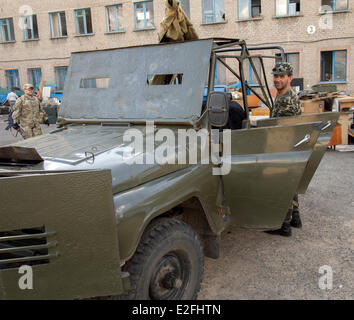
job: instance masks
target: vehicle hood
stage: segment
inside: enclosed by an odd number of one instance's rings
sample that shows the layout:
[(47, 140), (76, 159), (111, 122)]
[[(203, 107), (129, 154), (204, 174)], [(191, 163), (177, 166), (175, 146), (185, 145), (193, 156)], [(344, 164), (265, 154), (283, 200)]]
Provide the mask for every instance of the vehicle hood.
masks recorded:
[[(187, 165), (168, 164), (160, 165), (154, 162), (153, 164), (147, 164), (145, 160), (140, 164), (134, 163), (134, 160), (141, 159), (145, 159), (149, 154), (145, 152), (127, 158), (127, 154), (133, 154), (132, 139), (124, 139), (124, 135), (128, 129), (133, 127), (121, 126), (79, 125), (71, 125), (66, 128), (52, 132), (48, 134), (21, 141), (10, 145), (20, 147), (35, 148), (44, 161), (34, 165), (18, 166), (11, 167), (6, 165), (0, 165), (0, 171), (16, 170), (45, 171), (63, 171), (107, 169), (111, 170), (113, 194), (133, 187), (186, 167)], [(145, 126), (136, 126), (133, 128), (142, 131), (143, 141), (145, 146), (146, 137)], [(159, 143), (155, 143), (155, 149)]]

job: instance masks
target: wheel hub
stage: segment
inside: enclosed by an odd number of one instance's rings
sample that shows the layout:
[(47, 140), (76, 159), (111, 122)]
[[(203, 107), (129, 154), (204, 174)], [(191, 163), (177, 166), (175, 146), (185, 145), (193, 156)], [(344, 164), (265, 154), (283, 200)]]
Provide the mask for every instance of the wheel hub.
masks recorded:
[(184, 274), (182, 264), (178, 257), (174, 255), (164, 255), (157, 265), (154, 273), (151, 279), (149, 288), (150, 294), (151, 299), (176, 299), (180, 294), (183, 290)]

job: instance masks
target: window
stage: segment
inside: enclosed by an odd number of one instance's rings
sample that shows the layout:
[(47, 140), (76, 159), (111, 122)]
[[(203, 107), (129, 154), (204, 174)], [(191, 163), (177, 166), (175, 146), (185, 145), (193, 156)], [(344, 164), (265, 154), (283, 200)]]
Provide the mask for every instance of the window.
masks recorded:
[(53, 38), (62, 37), (66, 37), (67, 35), (67, 30), (65, 12), (56, 12), (52, 13), (49, 13), (50, 29), (52, 39)]
[(223, 22), (225, 21), (224, 0), (203, 0), (203, 23), (207, 24), (208, 23), (214, 23)]
[(124, 31), (123, 22), (122, 4), (120, 4), (116, 5), (106, 6), (106, 20), (107, 32), (120, 32)]
[(276, 6), (276, 16), (294, 16), (300, 13), (300, 0), (275, 0)]
[[(244, 62), (243, 69), (244, 67), (245, 78), (250, 85), (258, 85), (258, 83), (256, 75), (249, 60), (245, 60)], [(257, 73), (261, 80), (262, 78), (262, 69), (260, 59), (256, 58), (253, 58), (252, 61), (255, 66)]]
[(347, 57), (347, 50), (339, 50), (337, 51), (321, 51), (321, 82), (337, 82), (346, 81)]
[(33, 86), (39, 88), (40, 83), (41, 79), (41, 68), (30, 68), (26, 71), (28, 71), (28, 83), (35, 85)]
[[(348, 10), (348, 0), (322, 0), (322, 4), (321, 2), (322, 7), (325, 6), (330, 7), (330, 10), (328, 7), (328, 11), (333, 11)], [(326, 8), (327, 7), (321, 9), (324, 11), (327, 11)]]
[(190, 1), (188, 0), (180, 0), (179, 3), (180, 1), (180, 6), (184, 12), (185, 12), (189, 19), (190, 17)]
[(15, 70), (6, 70), (5, 73), (6, 80), (7, 84), (7, 88), (10, 89), (16, 87), (16, 88), (20, 88), (19, 73), (17, 69), (13, 69)]
[(60, 67), (55, 67), (56, 81), (56, 85), (57, 91), (62, 91), (64, 88), (65, 81), (68, 68), (67, 66), (58, 66)]
[(22, 28), (24, 35), (24, 40), (37, 40), (38, 38), (38, 30), (37, 19), (36, 15), (32, 15), (28, 16), (22, 16)]
[(299, 76), (300, 64), (300, 60), (299, 53), (287, 53), (286, 56), (286, 61), (290, 63), (294, 68), (294, 70), (293, 74), (294, 78), (298, 78)]
[(0, 19), (0, 36), (1, 42), (8, 42), (15, 41), (14, 32), (13, 22), (13, 18), (3, 18), (5, 19)]
[(240, 20), (245, 19), (250, 19), (258, 17), (261, 15), (261, 0), (239, 0), (238, 3), (238, 16)]
[(154, 28), (154, 24), (153, 17), (154, 19), (153, 5), (153, 1), (144, 1), (142, 2), (138, 2), (134, 3), (135, 19), (135, 28), (136, 30)]
[(93, 33), (92, 28), (91, 12), (90, 8), (86, 8), (88, 9), (78, 9), (74, 10), (75, 19), (76, 33), (78, 35), (84, 35), (91, 34)]

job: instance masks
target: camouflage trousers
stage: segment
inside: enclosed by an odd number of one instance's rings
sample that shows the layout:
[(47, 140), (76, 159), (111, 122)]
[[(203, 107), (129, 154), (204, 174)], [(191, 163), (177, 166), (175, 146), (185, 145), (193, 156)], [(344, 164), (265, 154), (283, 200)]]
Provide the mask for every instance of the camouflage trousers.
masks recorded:
[(293, 198), (292, 203), (286, 215), (284, 222), (289, 224), (292, 218), (292, 212), (294, 211), (298, 211), (299, 204), (298, 201), (298, 194), (295, 194)]
[(21, 131), (25, 139), (26, 139), (37, 136), (42, 135), (42, 131), (40, 125), (41, 124), (36, 124), (32, 127), (28, 126), (21, 126)]

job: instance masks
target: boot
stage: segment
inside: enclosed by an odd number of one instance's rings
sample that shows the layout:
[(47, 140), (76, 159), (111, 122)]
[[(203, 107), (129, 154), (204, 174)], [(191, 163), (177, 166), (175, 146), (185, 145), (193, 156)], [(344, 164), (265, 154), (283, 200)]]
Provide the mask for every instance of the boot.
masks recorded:
[(284, 222), (281, 227), (280, 229), (267, 231), (265, 232), (274, 235), (279, 235), (289, 237), (292, 235), (290, 223), (288, 222)]
[(299, 212), (297, 209), (294, 209), (292, 213), (292, 218), (290, 224), (293, 227), (297, 228), (301, 228), (302, 226), (302, 224)]

